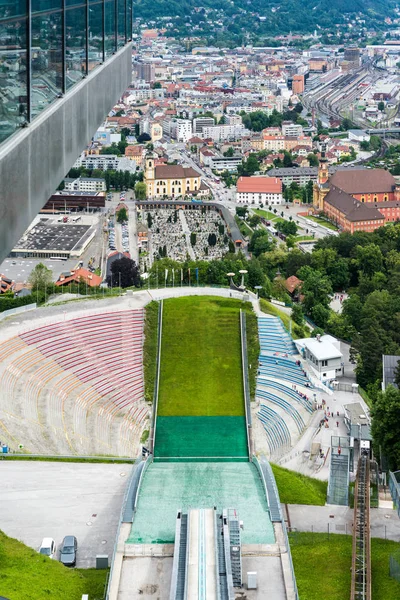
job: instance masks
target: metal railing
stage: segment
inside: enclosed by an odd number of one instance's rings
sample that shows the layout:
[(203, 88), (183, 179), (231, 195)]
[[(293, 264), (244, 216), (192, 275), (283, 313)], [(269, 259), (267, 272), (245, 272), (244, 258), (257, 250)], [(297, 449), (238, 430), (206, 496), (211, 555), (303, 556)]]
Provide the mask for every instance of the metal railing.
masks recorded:
[(249, 460), (252, 452), (251, 433), (252, 422), (251, 415), (250, 392), (248, 368), (247, 345), (246, 322), (246, 315), (244, 311), (240, 310), (241, 347), (242, 364), (243, 382), (243, 387), (245, 407), (246, 428), (247, 436), (247, 441)]
[(272, 522), (277, 522), (281, 523), (282, 529), (284, 535), (291, 573), (295, 599), (299, 600), (299, 596), (298, 592), (296, 579), (287, 530), (281, 507), (278, 489), (276, 483), (270, 463), (263, 456), (261, 462), (260, 462), (256, 456), (252, 456), (252, 461), (256, 466), (261, 477), (266, 495), (269, 510)]
[(162, 333), (163, 305), (163, 300), (161, 300), (159, 305), (158, 316), (158, 324), (157, 347), (156, 374), (154, 389), (153, 402), (151, 422), (151, 429), (149, 443), (151, 452), (155, 453), (154, 452), (155, 440), (156, 432), (157, 412), (158, 406), (159, 384), (160, 379), (161, 357)]

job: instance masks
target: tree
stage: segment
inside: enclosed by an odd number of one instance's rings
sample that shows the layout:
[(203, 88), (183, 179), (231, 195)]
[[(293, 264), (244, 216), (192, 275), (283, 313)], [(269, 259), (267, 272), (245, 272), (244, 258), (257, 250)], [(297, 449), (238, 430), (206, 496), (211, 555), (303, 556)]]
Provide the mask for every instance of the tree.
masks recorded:
[(139, 143), (148, 142), (146, 141), (151, 141), (151, 137), (148, 133), (144, 132), (138, 136), (137, 139)]
[(248, 207), (246, 206), (240, 207), (242, 206), (237, 206), (235, 210), (236, 210), (236, 215), (240, 217), (245, 218), (248, 210)]
[(123, 223), (127, 221), (128, 220), (128, 216), (126, 208), (123, 207), (118, 211), (117, 216), (117, 222), (119, 223)]
[(231, 147), (230, 146), (226, 152), (224, 152), (224, 156), (227, 157), (233, 157), (234, 153), (234, 150), (232, 146)]
[(143, 182), (137, 182), (135, 186), (135, 196), (137, 200), (145, 200), (147, 196), (147, 187), (145, 183)]
[(196, 244), (197, 238), (197, 234), (195, 232), (191, 232), (190, 237), (190, 242), (192, 246), (195, 246)]
[(292, 156), (289, 152), (285, 151), (284, 152), (283, 165), (285, 168), (292, 167)]
[(262, 254), (271, 250), (274, 244), (270, 241), (268, 233), (264, 229), (260, 229), (255, 231), (251, 237), (248, 248), (254, 255), (256, 258)]
[(387, 460), (389, 469), (395, 471), (399, 469), (400, 465), (400, 391), (390, 384), (385, 392), (378, 392), (377, 396), (372, 408), (371, 413), (372, 420), (371, 431), (373, 437), (376, 454), (383, 454)]
[(155, 82), (153, 85), (153, 89), (161, 89), (162, 87), (161, 82)]
[(111, 266), (111, 275), (108, 277), (107, 282), (109, 287), (120, 287), (124, 288), (133, 286), (140, 287), (140, 276), (138, 268), (135, 261), (123, 255), (121, 258), (114, 261)]
[(239, 176), (252, 176), (255, 172), (259, 170), (259, 164), (257, 159), (257, 155), (255, 153), (251, 153), (248, 158), (247, 161), (243, 161), (241, 165), (238, 165), (237, 169)]
[(303, 110), (303, 105), (299, 102), (295, 105), (294, 110), (294, 111), (298, 113), (299, 115)]
[(209, 246), (215, 246), (217, 242), (217, 239), (215, 233), (210, 233), (208, 237), (208, 242)]
[(255, 228), (261, 222), (261, 218), (256, 214), (255, 214), (251, 216), (249, 220), (249, 223), (252, 228)]
[(385, 109), (385, 103), (382, 101), (379, 102), (377, 107), (380, 112), (383, 112)]
[(303, 301), (303, 305), (307, 314), (312, 314), (312, 310), (316, 305), (320, 305), (326, 308), (328, 308), (330, 301), (330, 297), (332, 293), (332, 286), (330, 280), (319, 271), (307, 266), (300, 268), (297, 276), (303, 281), (302, 288), (302, 293), (304, 297)]
[(153, 220), (152, 216), (150, 212), (148, 212), (147, 215), (147, 219), (148, 229), (152, 229), (151, 228), (153, 224)]
[(313, 153), (309, 153), (307, 156), (307, 160), (308, 160), (311, 167), (318, 167), (319, 165), (319, 161), (317, 155)]
[(285, 235), (291, 235), (295, 236), (297, 232), (298, 228), (295, 222), (291, 221), (281, 220), (282, 221), (278, 221), (277, 226), (276, 224), (277, 229), (283, 233)]
[(292, 308), (292, 311), (291, 316), (294, 322), (300, 326), (304, 325), (304, 315), (302, 307), (300, 304), (294, 304)]
[(31, 273), (28, 279), (29, 283), (32, 287), (32, 290), (38, 291), (43, 291), (53, 283), (53, 278), (52, 271), (46, 267), (43, 263), (39, 263), (34, 269)]
[(376, 272), (382, 270), (383, 260), (383, 256), (381, 251), (378, 245), (374, 244), (369, 244), (365, 246), (357, 246), (356, 251), (356, 257), (358, 264), (358, 268), (366, 275), (370, 277)]

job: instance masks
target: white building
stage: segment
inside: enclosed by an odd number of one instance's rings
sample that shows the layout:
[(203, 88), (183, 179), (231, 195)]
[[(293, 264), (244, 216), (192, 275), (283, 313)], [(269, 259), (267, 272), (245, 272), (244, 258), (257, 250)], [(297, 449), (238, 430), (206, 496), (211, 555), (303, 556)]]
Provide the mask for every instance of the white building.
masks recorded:
[(256, 177), (239, 177), (237, 181), (237, 188), (236, 199), (239, 204), (244, 204), (248, 205), (261, 203), (271, 205), (277, 205), (282, 204), (283, 199), (282, 194), (282, 184), (281, 180), (275, 177), (260, 176)]
[(293, 137), (298, 137), (303, 135), (303, 128), (301, 125), (290, 122), (283, 122), (282, 125), (282, 133), (284, 136)]
[[(170, 136), (174, 138), (179, 142), (183, 142), (186, 143), (193, 135), (192, 127), (192, 123), (190, 120), (182, 119), (173, 119), (170, 123)], [(163, 131), (164, 129), (164, 121), (163, 123)]]
[(66, 178), (64, 181), (64, 190), (69, 191), (96, 192), (106, 191), (106, 184), (104, 178), (85, 178), (81, 177), (76, 179)]
[(225, 156), (215, 156), (211, 158), (209, 163), (212, 170), (219, 172), (227, 171), (234, 172), (236, 171), (238, 166), (242, 163), (242, 156), (223, 157)]
[(295, 344), (311, 369), (314, 375), (320, 380), (324, 382), (334, 380), (338, 377), (343, 376), (343, 355), (340, 350), (340, 341), (329, 335), (324, 335), (313, 338), (307, 338), (295, 340)]
[(74, 165), (76, 167), (82, 166), (90, 170), (96, 169), (105, 170), (111, 169), (116, 170), (119, 164), (119, 157), (115, 155), (99, 155), (92, 154), (88, 155), (82, 155), (81, 158), (76, 161)]
[(201, 133), (204, 127), (209, 127), (214, 125), (215, 123), (214, 118), (210, 117), (199, 117), (193, 119), (193, 134), (195, 135)]
[(249, 131), (245, 129), (243, 124), (238, 125), (217, 125), (210, 127), (204, 127), (201, 136), (204, 140), (210, 138), (215, 142), (220, 142), (228, 140), (232, 141), (249, 133)]

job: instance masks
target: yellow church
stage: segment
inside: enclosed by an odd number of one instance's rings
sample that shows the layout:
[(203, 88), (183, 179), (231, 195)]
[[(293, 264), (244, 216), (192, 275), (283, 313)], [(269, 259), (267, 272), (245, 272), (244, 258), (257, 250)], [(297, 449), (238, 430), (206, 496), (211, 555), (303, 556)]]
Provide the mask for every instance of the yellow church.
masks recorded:
[(316, 182), (313, 187), (313, 205), (316, 210), (323, 211), (324, 209), (324, 200), (330, 189), (329, 184), (329, 176), (328, 163), (323, 152), (322, 156), (318, 170), (318, 178)]
[(191, 167), (184, 167), (181, 165), (154, 165), (158, 155), (152, 152), (147, 152), (145, 159), (145, 181), (147, 188), (147, 198), (154, 198), (167, 196), (172, 198), (200, 191), (201, 185), (201, 174)]

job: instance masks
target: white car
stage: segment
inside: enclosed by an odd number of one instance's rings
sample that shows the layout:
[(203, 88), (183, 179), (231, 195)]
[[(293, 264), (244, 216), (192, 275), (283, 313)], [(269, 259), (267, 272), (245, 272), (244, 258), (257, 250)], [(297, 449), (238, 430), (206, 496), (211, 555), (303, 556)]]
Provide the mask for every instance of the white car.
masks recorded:
[(51, 559), (55, 558), (56, 550), (56, 545), (54, 539), (50, 538), (44, 538), (40, 547), (39, 552), (39, 553), (47, 556)]

